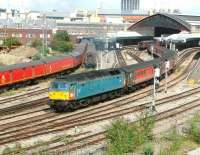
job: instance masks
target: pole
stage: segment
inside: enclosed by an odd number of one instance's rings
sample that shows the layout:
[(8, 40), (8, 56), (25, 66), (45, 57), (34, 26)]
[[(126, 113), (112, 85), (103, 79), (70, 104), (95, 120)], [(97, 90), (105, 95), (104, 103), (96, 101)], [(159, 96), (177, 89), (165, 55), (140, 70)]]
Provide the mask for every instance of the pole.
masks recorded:
[(168, 80), (167, 82), (168, 75), (167, 70), (167, 66), (165, 64), (165, 93), (167, 93), (167, 84)]
[(152, 60), (154, 58), (153, 55), (154, 50), (154, 46), (152, 44), (151, 48), (151, 52)]
[(102, 63), (102, 59), (103, 51), (101, 51), (100, 60), (100, 69), (102, 69), (103, 68)]
[(154, 73), (153, 86), (153, 95), (152, 102), (151, 111), (154, 112), (155, 110), (155, 104), (156, 90), (156, 80), (155, 71)]
[(168, 81), (168, 70), (170, 67), (170, 62), (167, 60), (165, 60), (165, 93), (167, 93)]

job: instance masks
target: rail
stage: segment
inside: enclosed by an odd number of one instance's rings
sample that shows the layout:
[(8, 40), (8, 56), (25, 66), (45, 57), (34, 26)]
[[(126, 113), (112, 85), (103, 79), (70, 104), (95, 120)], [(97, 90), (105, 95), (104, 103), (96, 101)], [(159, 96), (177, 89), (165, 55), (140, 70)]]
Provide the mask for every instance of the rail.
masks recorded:
[(115, 52), (119, 66), (122, 66), (120, 67), (125, 66), (127, 65), (125, 60), (121, 52), (122, 51), (115, 51)]

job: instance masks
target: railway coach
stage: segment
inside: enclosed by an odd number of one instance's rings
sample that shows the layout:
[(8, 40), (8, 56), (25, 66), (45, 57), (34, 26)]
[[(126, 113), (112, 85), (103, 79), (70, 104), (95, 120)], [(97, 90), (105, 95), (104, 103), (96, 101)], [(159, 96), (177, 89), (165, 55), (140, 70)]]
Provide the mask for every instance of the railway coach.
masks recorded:
[(131, 92), (152, 82), (154, 76), (155, 68), (160, 68), (161, 72), (161, 79), (164, 75), (165, 71), (165, 62), (168, 61), (171, 63), (168, 69), (168, 73), (172, 71), (175, 65), (176, 59), (176, 53), (170, 50), (162, 48), (162, 52), (161, 56), (153, 60), (136, 64), (114, 69), (108, 69), (104, 70), (87, 72), (74, 75), (70, 75), (66, 77), (59, 78), (54, 81), (50, 84), (49, 93), (49, 100), (50, 98), (49, 104), (52, 108), (58, 111), (63, 111), (69, 109), (75, 109), (99, 102), (100, 101), (122, 95), (128, 92)]
[(70, 55), (59, 56), (51, 57), (39, 60), (40, 61), (33, 61), (33, 62), (10, 65), (4, 67), (0, 67), (0, 91), (3, 91), (10, 88), (17, 88), (27, 84), (31, 83), (37, 79), (42, 79), (45, 77), (59, 73), (69, 71), (74, 69), (81, 65), (83, 61), (85, 53), (87, 49), (88, 42), (85, 41), (81, 43), (74, 49), (72, 54)]

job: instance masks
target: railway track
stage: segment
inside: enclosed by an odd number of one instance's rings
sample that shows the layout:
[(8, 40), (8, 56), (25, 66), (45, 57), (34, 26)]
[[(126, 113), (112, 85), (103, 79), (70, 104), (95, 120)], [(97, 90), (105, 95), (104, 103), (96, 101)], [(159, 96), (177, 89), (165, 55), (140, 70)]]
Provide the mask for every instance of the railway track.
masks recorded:
[[(31, 113), (29, 112), (27, 113), (21, 114), (11, 117), (7, 117), (7, 119), (11, 118), (10, 119), (12, 118), (17, 117)], [(45, 102), (40, 104), (46, 104), (48, 99), (44, 99), (43, 101)], [(144, 89), (144, 93), (148, 93), (146, 92), (149, 91), (149, 88), (147, 88), (146, 91)], [(40, 111), (41, 110), (36, 110), (36, 112)], [(48, 109), (44, 109), (45, 110), (51, 110), (47, 108)], [(4, 121), (6, 118), (3, 118)], [(174, 78), (173, 81), (175, 80)], [(138, 95), (137, 92), (136, 94)], [(1, 118), (0, 120), (2, 120)], [(132, 97), (132, 96), (131, 95), (131, 97)], [(29, 102), (29, 104), (30, 104), (30, 103)], [(45, 106), (45, 108), (46, 108), (46, 107)], [(34, 111), (33, 110), (33, 112), (34, 112)], [(31, 119), (31, 121), (32, 121), (32, 120)], [(42, 109), (42, 110), (43, 110), (43, 109)]]
[(139, 63), (143, 62), (145, 61), (138, 56), (139, 55), (132, 53), (134, 52), (128, 51), (127, 52), (128, 56), (129, 55)]
[[(98, 116), (95, 112), (94, 116), (89, 116), (93, 118), (86, 117), (83, 119), (84, 118), (80, 118), (74, 122), (72, 119), (71, 122), (72, 123), (82, 122), (82, 125), (86, 125), (86, 124), (95, 122), (108, 119), (114, 118), (125, 115), (133, 113), (142, 111), (146, 109), (150, 103), (151, 102), (148, 102), (141, 105), (129, 107), (122, 109), (110, 112), (106, 112), (108, 113), (102, 111), (102, 114), (98, 114)], [(185, 103), (174, 108), (169, 109), (160, 113), (156, 114), (156, 121), (161, 121), (159, 120), (165, 119), (172, 116), (173, 113), (173, 115), (177, 114), (177, 111), (177, 110), (181, 109), (183, 111), (183, 108), (187, 108), (184, 111), (190, 109), (194, 107), (200, 106), (200, 100), (199, 102), (200, 97), (198, 97), (198, 98), (191, 102), (187, 103)], [(89, 143), (83, 145), (85, 145), (85, 146), (90, 145), (103, 140), (105, 139), (104, 135), (105, 131), (99, 133), (90, 135), (88, 136), (75, 139), (67, 144), (71, 146), (70, 147), (68, 146), (69, 151), (73, 151), (73, 150), (84, 146), (79, 146), (82, 145), (80, 142), (89, 139)], [(171, 102), (181, 98), (185, 98), (192, 95), (195, 95), (200, 92), (200, 88), (196, 88), (185, 92), (170, 96), (157, 100), (157, 106), (161, 106), (167, 103), (174, 104)], [(65, 151), (66, 149), (66, 145), (62, 144), (58, 144), (60, 145), (56, 145), (56, 147), (51, 147), (50, 150), (54, 150), (54, 151), (63, 147), (65, 147)], [(52, 144), (59, 142), (54, 140), (47, 143), (49, 145), (54, 145)], [(32, 150), (39, 146), (33, 146), (26, 149), (28, 150)], [(61, 130), (67, 130), (66, 125), (65, 128)], [(182, 111), (178, 111), (180, 114), (181, 112)], [(67, 123), (70, 124), (70, 121)], [(78, 146), (76, 145), (79, 144)]]
[[(28, 98), (28, 97), (40, 95), (42, 93), (48, 92), (46, 91), (49, 89), (45, 88), (44, 89), (38, 90), (24, 94), (16, 96), (13, 97), (0, 100), (0, 105), (3, 104), (17, 100), (20, 100)], [(13, 110), (14, 112), (16, 108), (16, 111), (20, 111), (20, 109), (22, 106), (24, 110), (26, 106), (26, 103), (25, 103), (21, 106), (22, 105), (17, 106), (13, 106), (13, 108), (8, 108), (0, 109), (0, 111), (3, 113), (0, 113), (0, 116), (13, 113)], [(181, 64), (185, 58), (186, 59), (193, 51), (193, 53), (197, 51), (198, 50), (200, 50), (200, 48), (190, 48), (192, 49), (185, 50), (180, 56), (180, 58), (177, 63), (177, 66), (181, 65)], [(120, 52), (116, 52), (116, 56), (117, 54), (119, 58), (117, 58), (121, 61), (120, 64), (123, 65), (125, 64), (125, 61), (121, 53)], [(30, 108), (30, 106), (28, 103), (28, 107)]]
[[(61, 121), (62, 119), (62, 122), (58, 122), (58, 124), (53, 123), (55, 125), (48, 125), (51, 127), (45, 126), (45, 130), (49, 130), (48, 131), (42, 131), (34, 126), (28, 125), (25, 124), (32, 122), (33, 120), (22, 120), (21, 122), (17, 122), (20, 124), (16, 124), (13, 122), (9, 124), (8, 125), (6, 129), (6, 124), (5, 124), (0, 127), (1, 133), (0, 144), (1, 145), (18, 140), (20, 140), (30, 138), (34, 136), (52, 133), (65, 130), (73, 127), (76, 125), (83, 125), (90, 124), (93, 122), (91, 121), (96, 122), (100, 121), (117, 117), (120, 115), (124, 115), (128, 113), (129, 112), (133, 113), (131, 112), (135, 111), (135, 106), (128, 109), (123, 108), (123, 111), (113, 111), (112, 116), (111, 114), (110, 118), (107, 116), (111, 113), (107, 110), (121, 107), (124, 105), (120, 105), (124, 99), (122, 99), (116, 102), (110, 102), (110, 105), (106, 105), (106, 109), (104, 109), (103, 105), (98, 107), (96, 107), (96, 111), (95, 112), (95, 108), (91, 108), (92, 112), (90, 113), (87, 112), (91, 112), (88, 110), (82, 112), (78, 112), (73, 114), (68, 115), (65, 119), (67, 120), (65, 120), (61, 117), (53, 121)], [(146, 90), (142, 92), (144, 93), (137, 93), (134, 95), (129, 97), (130, 102), (132, 102), (142, 98), (148, 95), (149, 95), (149, 90)], [(13, 127), (16, 127), (22, 126), (24, 125), (29, 128), (28, 132), (25, 132), (27, 128), (23, 129), (23, 130), (22, 135), (18, 134), (13, 134), (14, 132), (16, 133), (16, 128), (14, 130), (13, 129)], [(35, 119), (39, 121), (44, 120), (44, 117), (39, 119), (35, 117)], [(4, 131), (8, 131), (8, 132), (2, 132), (3, 131), (1, 127), (4, 127)], [(90, 123), (84, 119), (90, 119)], [(43, 125), (37, 123), (37, 127)], [(33, 131), (32, 132), (31, 128), (34, 129), (32, 128), (38, 129)], [(46, 124), (47, 122), (51, 123), (49, 120), (46, 120)], [(7, 133), (7, 137), (3, 138), (2, 136), (5, 136)], [(51, 117), (50, 113), (47, 118)], [(9, 137), (9, 135), (11, 135), (14, 137)], [(58, 115), (57, 113), (55, 116), (51, 116), (54, 117)], [(64, 116), (59, 114), (59, 116), (61, 116), (66, 117)], [(21, 130), (20, 127), (18, 133), (20, 133), (19, 131)], [(184, 80), (184, 77), (180, 78)], [(125, 103), (123, 104), (125, 105), (129, 103)], [(144, 109), (147, 106), (143, 106)], [(98, 110), (102, 109), (102, 112)], [(98, 112), (99, 116), (96, 115)], [(22, 124), (23, 121), (26, 123)], [(82, 114), (87, 113), (87, 115)], [(10, 129), (10, 133), (8, 130), (8, 129)], [(75, 117), (75, 118), (72, 117), (76, 116)], [(12, 130), (13, 130), (13, 132), (12, 134)], [(133, 97), (135, 96), (136, 98)], [(44, 125), (43, 128), (44, 130)]]
[(126, 66), (126, 62), (121, 52), (122, 51), (115, 51), (119, 65), (120, 67), (125, 66)]
[[(49, 147), (48, 150), (49, 150), (51, 154), (57, 154), (61, 153), (61, 154), (66, 152), (66, 150), (69, 152), (75, 151), (82, 148), (97, 144), (103, 141), (105, 142), (106, 140), (106, 135), (105, 137), (106, 131), (101, 131), (103, 132), (99, 132), (92, 135), (86, 136), (84, 138), (80, 138), (70, 142), (67, 146), (62, 144), (55, 147)], [(156, 123), (166, 119), (171, 119), (175, 117), (177, 117), (177, 115), (181, 115), (181, 114), (193, 109), (200, 107), (200, 104), (199, 99), (193, 101), (176, 107), (162, 112), (158, 113), (154, 115)], [(135, 123), (138, 121), (135, 121), (131, 123)], [(86, 143), (79, 143), (83, 141)]]
[(30, 92), (29, 92), (25, 94), (18, 95), (10, 98), (1, 99), (0, 101), (0, 105), (3, 104), (7, 103), (8, 102), (12, 102), (13, 101), (22, 99), (34, 96), (40, 95), (40, 94), (48, 91), (48, 88), (44, 88), (44, 89), (37, 90)]
[[(135, 101), (144, 97), (147, 96), (150, 90), (147, 90), (142, 93), (141, 92), (132, 96), (128, 96), (130, 97), (125, 100), (125, 99), (118, 100), (115, 102), (110, 102), (110, 104), (106, 105), (101, 105), (98, 107), (96, 107), (96, 112), (94, 107), (90, 110), (83, 111), (82, 113), (77, 113), (71, 114), (67, 116), (60, 117), (51, 121), (46, 119), (46, 123), (49, 125), (45, 125), (45, 121), (43, 121), (42, 125), (41, 123), (37, 123), (31, 126), (30, 123), (34, 123), (34, 120), (28, 119), (30, 120), (22, 120), (22, 122), (13, 123), (13, 122), (9, 124), (5, 124), (0, 127), (1, 131), (0, 140), (0, 144), (3, 144), (18, 140), (26, 139), (27, 138), (31, 138), (31, 137), (45, 134), (52, 133), (65, 130), (73, 127), (78, 125), (85, 125), (82, 123), (84, 123), (88, 124), (93, 122), (87, 122), (89, 121), (84, 122), (83, 118), (84, 116), (84, 119), (90, 119), (88, 118), (92, 116), (91, 115), (95, 115), (93, 117), (97, 118), (96, 113), (101, 114), (98, 118), (101, 117), (97, 120), (93, 118), (89, 118), (91, 119), (95, 122), (104, 120), (106, 118), (102, 118), (101, 119), (102, 116), (106, 116), (111, 114), (111, 112), (108, 112), (110, 110), (113, 110), (122, 106), (126, 105), (131, 102), (135, 102)], [(123, 113), (118, 110), (113, 113), (115, 115), (110, 116), (109, 119), (114, 117), (118, 117), (118, 115), (116, 115), (117, 111), (121, 115), (127, 114), (127, 113), (135, 111), (135, 106), (130, 109), (130, 107), (127, 109), (123, 109)], [(35, 117), (35, 119), (39, 121), (44, 120), (44, 118), (39, 119)], [(176, 80), (173, 80), (174, 85), (175, 84)], [(24, 125), (24, 129), (20, 127)], [(68, 122), (68, 126), (66, 126), (67, 124)], [(101, 108), (102, 112), (100, 110)], [(104, 113), (107, 112), (109, 113), (105, 113), (107, 114)], [(24, 124), (21, 123), (24, 122)], [(19, 127), (18, 129), (16, 128)]]

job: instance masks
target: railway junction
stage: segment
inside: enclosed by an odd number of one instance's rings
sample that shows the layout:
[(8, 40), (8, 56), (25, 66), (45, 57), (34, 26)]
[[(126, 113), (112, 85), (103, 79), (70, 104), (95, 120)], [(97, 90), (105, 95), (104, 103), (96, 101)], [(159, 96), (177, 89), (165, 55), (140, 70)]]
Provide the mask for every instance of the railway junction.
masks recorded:
[[(129, 30), (137, 30), (141, 33), (145, 33), (145, 36), (154, 36), (153, 43), (143, 40), (139, 41), (143, 47), (142, 51), (133, 39), (118, 38), (123, 46), (119, 46), (117, 42), (111, 45), (106, 45), (104, 49), (95, 49), (96, 55), (94, 57), (97, 66), (86, 73), (82, 66), (83, 70), (61, 75), (47, 83), (44, 81), (35, 86), (27, 87), (25, 92), (14, 95), (0, 97), (0, 154), (7, 155), (33, 154), (41, 151), (50, 154), (103, 154), (109, 145), (107, 138), (107, 128), (111, 123), (117, 119), (125, 119), (131, 125), (137, 124), (140, 115), (147, 112), (155, 119), (155, 124), (152, 130), (152, 133), (156, 140), (160, 138), (161, 134), (167, 132), (172, 128), (174, 128), (184, 134), (184, 130), (188, 127), (185, 123), (188, 119), (192, 118), (194, 114), (199, 112), (200, 108), (199, 104), (200, 92), (198, 74), (200, 64), (199, 54), (200, 36), (197, 37), (193, 34), (186, 37), (171, 38), (161, 34), (173, 34), (182, 31), (187, 31), (191, 32), (193, 24), (185, 22), (189, 17), (167, 15), (163, 14), (157, 14), (146, 18), (131, 26)], [(85, 56), (79, 54), (77, 49), (81, 50), (80, 54), (94, 49), (92, 43), (84, 44), (85, 50), (83, 50), (83, 45), (77, 47), (72, 56), (77, 66), (81, 66), (85, 63), (81, 61)], [(59, 112), (63, 109), (51, 109), (55, 104), (62, 105), (61, 98), (71, 105), (70, 110)], [(180, 154), (190, 154), (189, 151), (199, 147), (199, 144), (185, 149), (181, 150)], [(163, 143), (155, 144), (155, 154), (158, 154), (163, 148)], [(44, 61), (47, 67), (53, 61)], [(199, 40), (189, 46), (191, 40)], [(134, 153), (141, 154), (140, 148)], [(73, 90), (77, 88), (77, 94), (73, 94)], [(200, 19), (193, 17), (192, 19), (196, 21)], [(118, 79), (114, 82), (111, 78)], [(101, 77), (101, 82), (97, 81)], [(53, 69), (49, 67), (52, 72), (53, 74)], [(184, 42), (178, 40), (181, 38)], [(102, 81), (109, 81), (104, 83)]]

